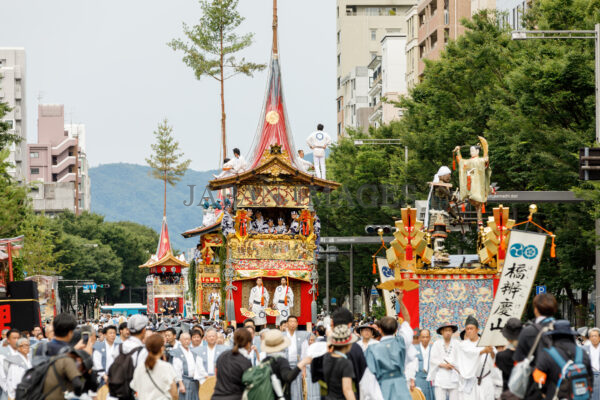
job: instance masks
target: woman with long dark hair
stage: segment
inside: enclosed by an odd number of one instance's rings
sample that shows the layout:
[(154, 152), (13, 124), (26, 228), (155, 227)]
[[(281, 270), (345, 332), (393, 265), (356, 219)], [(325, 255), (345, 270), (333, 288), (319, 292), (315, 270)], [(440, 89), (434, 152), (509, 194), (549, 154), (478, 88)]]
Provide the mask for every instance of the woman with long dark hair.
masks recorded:
[(137, 394), (136, 398), (139, 400), (150, 400), (159, 399), (174, 400), (178, 398), (178, 393), (176, 383), (176, 374), (172, 365), (166, 362), (161, 359), (164, 351), (164, 338), (159, 334), (154, 334), (146, 339), (145, 343), (148, 353), (145, 363), (137, 365), (130, 386)]
[(246, 328), (239, 328), (235, 330), (233, 338), (234, 345), (232, 349), (221, 354), (217, 360), (216, 365), (216, 383), (213, 395), (211, 400), (238, 400), (242, 398), (245, 387), (242, 381), (242, 374), (253, 365), (243, 353), (247, 354), (251, 351), (252, 343), (252, 336)]

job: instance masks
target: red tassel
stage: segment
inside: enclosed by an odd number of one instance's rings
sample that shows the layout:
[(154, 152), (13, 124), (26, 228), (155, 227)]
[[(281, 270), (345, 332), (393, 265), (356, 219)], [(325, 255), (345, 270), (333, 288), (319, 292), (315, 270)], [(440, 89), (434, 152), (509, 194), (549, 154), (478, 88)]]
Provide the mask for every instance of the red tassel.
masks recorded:
[(373, 275), (377, 274), (377, 268), (375, 260), (375, 258), (373, 258), (373, 262), (372, 266), (373, 266), (372, 274), (375, 274)]
[(485, 215), (486, 211), (485, 208), (485, 204), (482, 204), (482, 213), (484, 213)]
[(556, 251), (555, 238), (553, 234), (552, 237), (551, 252), (550, 254), (551, 258), (555, 258), (556, 256)]
[(406, 247), (406, 260), (412, 260), (413, 256), (413, 249), (411, 244), (410, 241), (409, 241)]
[(464, 202), (461, 206), (461, 210), (463, 213), (466, 212), (466, 206)]
[(264, 297), (265, 296), (261, 297), (261, 306), (264, 306)]
[(456, 171), (456, 162), (453, 156), (452, 166), (454, 171), (455, 169)]

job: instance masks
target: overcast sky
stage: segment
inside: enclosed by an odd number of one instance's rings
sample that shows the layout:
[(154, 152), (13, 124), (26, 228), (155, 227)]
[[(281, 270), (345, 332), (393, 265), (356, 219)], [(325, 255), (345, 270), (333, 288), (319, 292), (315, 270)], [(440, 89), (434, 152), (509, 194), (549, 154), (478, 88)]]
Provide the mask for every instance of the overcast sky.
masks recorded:
[[(161, 119), (167, 117), (188, 158), (192, 158), (191, 168), (201, 170), (219, 167), (220, 131), (220, 104), (218, 83), (209, 77), (197, 82), (192, 72), (181, 60), (182, 54), (167, 47), (167, 42), (182, 35), (182, 22), (194, 25), (202, 14), (197, 0), (15, 0), (3, 2), (0, 47), (24, 47), (27, 55), (27, 133), (29, 142), (37, 141), (37, 107), (39, 95), (42, 103), (65, 104), (66, 121), (86, 124), (88, 157), (92, 166), (116, 162), (145, 163), (153, 138), (152, 133)], [(306, 147), (305, 139), (318, 122), (323, 122), (327, 131), (335, 138), (336, 110), (335, 0), (279, 0), (279, 39), (283, 81), (288, 113), (297, 148)], [(228, 148), (239, 147), (246, 155), (255, 134), (266, 86), (266, 71), (251, 78), (238, 76), (226, 81), (226, 95)], [(238, 33), (255, 32), (255, 43), (242, 55), (251, 61), (267, 63), (270, 55), (272, 0), (240, 0), (239, 10), (246, 19)]]

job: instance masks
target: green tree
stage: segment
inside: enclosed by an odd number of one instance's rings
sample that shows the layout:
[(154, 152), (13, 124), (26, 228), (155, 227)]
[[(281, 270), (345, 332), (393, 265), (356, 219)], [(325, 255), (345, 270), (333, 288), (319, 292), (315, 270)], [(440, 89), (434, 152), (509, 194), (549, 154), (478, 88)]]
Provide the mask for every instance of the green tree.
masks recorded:
[(156, 139), (156, 143), (151, 145), (154, 152), (146, 161), (152, 169), (152, 176), (157, 179), (163, 180), (164, 184), (164, 203), (163, 216), (166, 216), (166, 205), (167, 183), (174, 187), (188, 169), (191, 160), (180, 161), (183, 155), (179, 148), (179, 142), (175, 141), (172, 132), (172, 127), (169, 126), (166, 118), (162, 123), (159, 123), (158, 128), (154, 133)]
[(200, 0), (200, 4), (203, 14), (198, 24), (191, 26), (183, 23), (183, 29), (186, 40), (175, 39), (167, 44), (175, 50), (180, 50), (184, 52), (183, 62), (194, 71), (195, 77), (199, 80), (204, 76), (211, 77), (220, 83), (222, 144), (223, 158), (227, 155), (226, 139), (225, 80), (239, 74), (253, 76), (254, 72), (265, 69), (266, 65), (246, 61), (245, 58), (237, 59), (234, 55), (252, 44), (254, 33), (239, 35), (235, 32), (244, 19), (237, 10), (239, 0)]
[(55, 250), (55, 245), (58, 241), (58, 233), (52, 229), (49, 218), (37, 215), (29, 214), (22, 223), (20, 229), (20, 234), (25, 236), (23, 249), (19, 252), (22, 260), (22, 266), (28, 275), (54, 275), (60, 273), (61, 267), (57, 262), (60, 253)]

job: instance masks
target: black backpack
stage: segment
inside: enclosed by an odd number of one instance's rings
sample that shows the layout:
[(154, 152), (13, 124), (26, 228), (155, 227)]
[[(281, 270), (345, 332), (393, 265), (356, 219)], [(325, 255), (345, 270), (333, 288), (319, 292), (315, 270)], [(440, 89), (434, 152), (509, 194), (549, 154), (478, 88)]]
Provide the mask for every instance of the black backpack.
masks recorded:
[(132, 398), (132, 391), (129, 385), (133, 378), (134, 370), (133, 355), (141, 350), (143, 346), (137, 347), (127, 353), (123, 353), (122, 344), (119, 345), (119, 355), (115, 358), (108, 371), (109, 391), (111, 396), (119, 398)]
[[(62, 378), (56, 369), (55, 363), (57, 360), (66, 356), (64, 353), (45, 360), (26, 371), (16, 389), (16, 400), (44, 400), (46, 397), (60, 386), (63, 392), (67, 389)], [(45, 395), (43, 392), (44, 384), (47, 372), (52, 367), (59, 383)]]

